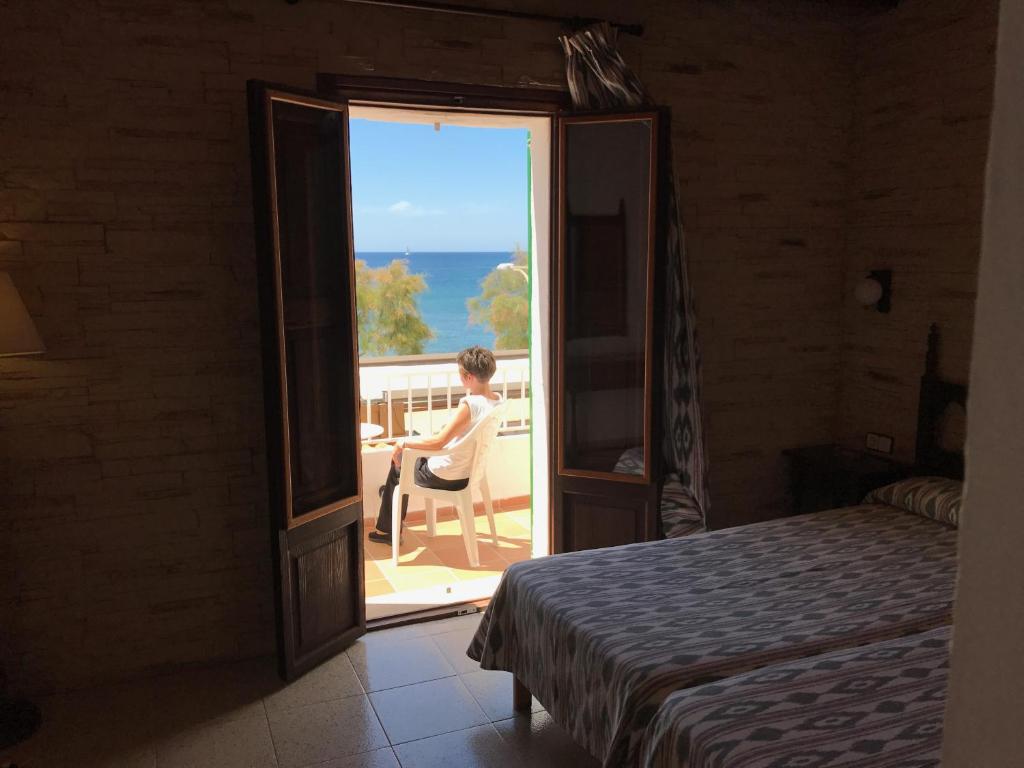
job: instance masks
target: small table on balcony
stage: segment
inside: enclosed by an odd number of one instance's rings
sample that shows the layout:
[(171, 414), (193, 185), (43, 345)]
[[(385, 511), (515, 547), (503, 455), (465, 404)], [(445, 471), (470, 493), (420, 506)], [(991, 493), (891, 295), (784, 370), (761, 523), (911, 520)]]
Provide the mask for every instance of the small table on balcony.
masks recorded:
[(384, 431), (384, 427), (380, 425), (372, 423), (360, 422), (360, 440), (369, 440), (382, 435)]

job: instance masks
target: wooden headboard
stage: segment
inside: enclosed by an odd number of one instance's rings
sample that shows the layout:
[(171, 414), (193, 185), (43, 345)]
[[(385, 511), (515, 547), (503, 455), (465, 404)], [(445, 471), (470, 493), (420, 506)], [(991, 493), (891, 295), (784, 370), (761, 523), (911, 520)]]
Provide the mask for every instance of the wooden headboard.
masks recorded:
[(963, 479), (964, 467), (964, 450), (950, 451), (943, 446), (941, 429), (947, 409), (951, 404), (958, 404), (966, 410), (967, 385), (941, 379), (938, 374), (938, 366), (940, 338), (937, 324), (931, 324), (928, 336), (925, 371), (921, 378), (918, 415), (916, 452), (915, 457), (916, 471), (920, 474), (932, 474), (959, 479)]

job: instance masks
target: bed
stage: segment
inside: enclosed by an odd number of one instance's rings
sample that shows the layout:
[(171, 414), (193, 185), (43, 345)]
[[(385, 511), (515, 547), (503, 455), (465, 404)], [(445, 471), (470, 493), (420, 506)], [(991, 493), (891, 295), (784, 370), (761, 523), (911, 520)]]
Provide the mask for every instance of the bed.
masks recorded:
[(869, 766), (873, 768), (939, 768), (944, 707), (946, 696), (951, 628), (947, 626), (907, 637), (767, 667), (751, 672), (669, 695), (644, 733), (641, 761), (642, 768), (769, 768), (775, 766)]
[[(930, 631), (950, 623), (956, 565), (956, 523), (959, 512), (960, 483), (940, 476), (909, 480), (870, 495), (862, 505), (737, 528), (621, 547), (559, 555), (516, 564), (507, 570), (466, 653), (486, 668), (514, 673), (517, 707), (528, 704), (531, 691), (569, 735), (606, 765), (638, 765), (646, 727), (671, 694), (773, 665)], [(935, 467), (942, 474), (962, 473), (962, 455), (941, 446), (941, 423), (950, 404), (963, 406), (967, 388), (940, 380), (937, 374), (938, 333), (932, 326), (919, 405), (917, 456), (921, 467)]]
[(778, 663), (925, 631), (950, 623), (956, 567), (956, 532), (952, 525), (875, 498), (868, 504), (681, 538), (553, 556), (515, 564), (508, 569), (484, 615), (467, 653), (484, 668), (511, 671), (573, 738), (607, 766), (635, 765), (644, 728), (670, 693)]

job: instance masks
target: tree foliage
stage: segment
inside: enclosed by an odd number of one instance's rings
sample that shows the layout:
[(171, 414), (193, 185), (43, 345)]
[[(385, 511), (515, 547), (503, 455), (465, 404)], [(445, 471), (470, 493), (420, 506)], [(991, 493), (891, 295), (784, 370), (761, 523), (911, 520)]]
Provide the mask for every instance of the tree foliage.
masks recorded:
[(421, 354), (427, 341), (433, 338), (433, 333), (424, 322), (420, 313), (417, 297), (428, 288), (422, 275), (408, 273), (408, 260), (396, 259), (386, 266), (372, 269), (362, 260), (356, 260), (357, 312), (360, 354), (372, 356)]
[(514, 269), (493, 269), (482, 282), (481, 294), (467, 301), (471, 324), (487, 326), (496, 336), (495, 349), (524, 349), (529, 347), (529, 281), (526, 274), (528, 267), (528, 255), (517, 243), (513, 255)]

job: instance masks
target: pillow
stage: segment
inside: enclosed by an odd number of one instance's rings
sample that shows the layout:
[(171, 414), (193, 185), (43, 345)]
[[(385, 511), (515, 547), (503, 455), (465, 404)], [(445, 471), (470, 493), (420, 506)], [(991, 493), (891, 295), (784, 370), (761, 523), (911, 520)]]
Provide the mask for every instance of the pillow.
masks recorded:
[(898, 481), (867, 493), (864, 503), (884, 503), (953, 526), (958, 526), (962, 499), (962, 482), (947, 478), (937, 477), (916, 477)]
[(705, 531), (705, 526), (701, 513), (692, 496), (683, 486), (678, 474), (671, 473), (666, 475), (661, 493), (660, 506), (660, 513), (663, 531), (666, 538), (676, 538)]
[(627, 448), (620, 456), (612, 472), (618, 473), (638, 475), (642, 475), (644, 471), (644, 455), (642, 446)]

